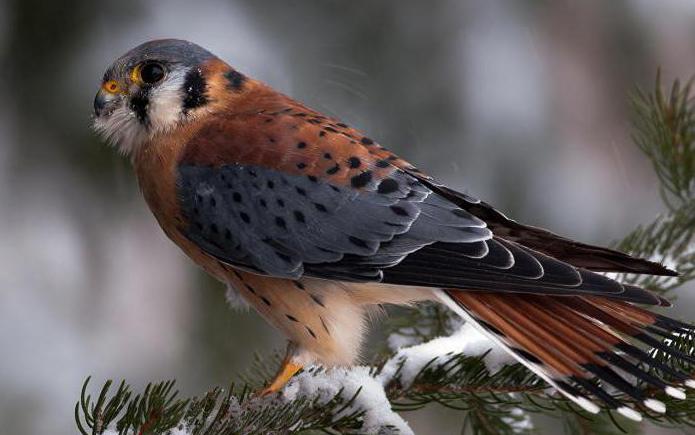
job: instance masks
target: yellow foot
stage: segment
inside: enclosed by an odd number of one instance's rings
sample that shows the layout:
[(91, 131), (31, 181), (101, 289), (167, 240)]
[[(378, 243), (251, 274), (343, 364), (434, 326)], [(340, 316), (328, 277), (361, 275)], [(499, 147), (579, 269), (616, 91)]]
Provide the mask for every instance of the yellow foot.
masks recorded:
[(275, 377), (272, 381), (271, 384), (259, 392), (260, 397), (267, 396), (276, 393), (282, 389), (285, 385), (298, 371), (302, 369), (302, 365), (297, 364), (291, 361), (289, 357), (285, 357), (279, 370)]

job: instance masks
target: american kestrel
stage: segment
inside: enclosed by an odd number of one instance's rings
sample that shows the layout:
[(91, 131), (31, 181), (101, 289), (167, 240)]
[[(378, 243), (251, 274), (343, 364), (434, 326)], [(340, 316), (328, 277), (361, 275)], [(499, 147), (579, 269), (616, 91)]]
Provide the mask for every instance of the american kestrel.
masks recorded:
[(663, 275), (676, 275), (664, 266), (618, 252), (569, 240), (542, 229), (520, 224), (479, 199), (446, 187), (359, 131), (334, 118), (319, 113), (240, 72), (196, 44), (176, 39), (148, 41), (125, 54), (108, 67), (94, 102), (94, 128), (131, 159), (140, 186), (148, 205), (167, 236), (208, 273), (238, 290), (242, 297), (289, 340), (285, 361), (266, 391), (276, 392), (305, 365), (344, 366), (355, 363), (365, 334), (365, 313), (380, 304), (410, 305), (418, 301), (438, 301), (469, 321), (557, 390), (585, 409), (598, 412), (590, 396), (634, 419), (640, 414), (605, 391), (608, 384), (648, 408), (662, 412), (663, 404), (634, 386), (635, 378), (678, 398), (686, 395), (678, 385), (695, 386), (689, 376), (653, 358), (637, 344), (664, 350), (675, 358), (692, 364), (695, 358), (664, 346), (659, 337), (692, 331), (692, 326), (646, 310), (641, 305), (666, 306), (668, 301), (640, 287), (622, 284), (596, 272), (618, 272)]

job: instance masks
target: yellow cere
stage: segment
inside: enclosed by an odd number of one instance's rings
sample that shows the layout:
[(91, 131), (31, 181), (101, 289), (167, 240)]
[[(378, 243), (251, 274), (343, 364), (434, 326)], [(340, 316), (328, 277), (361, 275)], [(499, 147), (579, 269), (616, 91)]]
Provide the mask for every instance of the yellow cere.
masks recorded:
[(133, 83), (141, 84), (142, 82), (141, 76), (140, 73), (141, 68), (141, 64), (137, 64), (131, 71), (130, 78)]
[(109, 80), (102, 85), (103, 90), (109, 93), (114, 94), (119, 92), (120, 90), (120, 86), (117, 81), (113, 80)]

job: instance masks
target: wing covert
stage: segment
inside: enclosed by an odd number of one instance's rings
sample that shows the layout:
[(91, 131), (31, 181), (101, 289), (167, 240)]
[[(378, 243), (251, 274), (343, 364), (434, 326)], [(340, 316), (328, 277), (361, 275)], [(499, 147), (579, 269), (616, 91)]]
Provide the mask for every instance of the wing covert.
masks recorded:
[[(359, 190), (331, 184), (312, 176), (291, 175), (258, 166), (232, 164), (215, 167), (182, 164), (179, 168), (178, 192), (182, 211), (189, 224), (183, 233), (207, 252), (223, 261), (276, 276), (297, 278), (304, 273), (305, 264), (330, 266), (348, 256), (371, 259), (372, 264), (342, 273), (352, 279), (375, 279), (380, 277), (380, 267), (400, 261), (407, 254), (437, 240), (459, 243), (472, 243), (492, 237), (482, 221), (435, 195), (415, 179), (400, 171), (395, 172), (388, 178), (398, 185), (387, 193), (379, 192), (378, 188)], [(405, 233), (409, 236), (390, 246), (395, 237)]]

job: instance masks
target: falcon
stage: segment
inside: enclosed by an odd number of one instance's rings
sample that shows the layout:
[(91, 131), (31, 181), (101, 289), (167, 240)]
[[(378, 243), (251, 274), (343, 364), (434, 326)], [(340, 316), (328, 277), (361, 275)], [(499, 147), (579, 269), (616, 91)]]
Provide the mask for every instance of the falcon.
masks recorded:
[[(518, 223), (483, 201), (445, 186), (353, 127), (310, 108), (240, 72), (198, 45), (183, 40), (167, 39), (146, 42), (121, 56), (107, 69), (94, 102), (94, 127), (98, 133), (129, 157), (146, 202), (166, 235), (205, 271), (234, 289), (289, 341), (284, 362), (264, 393), (277, 392), (305, 365), (346, 366), (356, 363), (365, 334), (367, 313), (383, 304), (410, 305), (422, 301), (440, 302), (474, 325), (528, 368), (586, 411), (599, 412), (597, 402), (630, 418), (640, 419), (637, 407), (663, 413), (664, 404), (643, 391), (661, 392), (677, 398), (685, 398), (685, 387), (695, 388), (695, 379), (642, 349), (652, 347), (683, 363), (695, 363), (693, 356), (665, 345), (661, 338), (691, 333), (694, 327), (644, 308), (668, 306), (669, 302), (648, 290), (612, 280), (600, 272), (663, 275), (677, 275), (665, 266), (609, 249), (576, 242), (543, 229)], [(614, 391), (622, 392), (627, 401), (615, 399)], [(638, 389), (636, 382), (651, 386)]]

